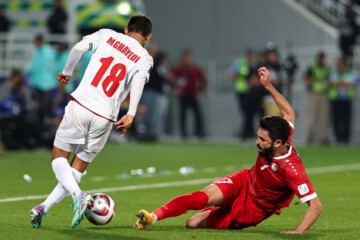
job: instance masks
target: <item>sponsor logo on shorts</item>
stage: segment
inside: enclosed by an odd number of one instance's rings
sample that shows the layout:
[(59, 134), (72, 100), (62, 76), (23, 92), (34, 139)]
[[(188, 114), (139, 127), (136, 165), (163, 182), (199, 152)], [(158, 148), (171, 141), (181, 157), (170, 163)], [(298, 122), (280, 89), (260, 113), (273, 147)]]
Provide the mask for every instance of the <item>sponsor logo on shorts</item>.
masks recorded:
[(220, 183), (233, 184), (232, 180), (228, 178), (221, 180), (216, 182), (216, 183)]
[(309, 192), (309, 188), (308, 188), (307, 184), (301, 184), (303, 185), (299, 185), (298, 188), (300, 194), (303, 195)]

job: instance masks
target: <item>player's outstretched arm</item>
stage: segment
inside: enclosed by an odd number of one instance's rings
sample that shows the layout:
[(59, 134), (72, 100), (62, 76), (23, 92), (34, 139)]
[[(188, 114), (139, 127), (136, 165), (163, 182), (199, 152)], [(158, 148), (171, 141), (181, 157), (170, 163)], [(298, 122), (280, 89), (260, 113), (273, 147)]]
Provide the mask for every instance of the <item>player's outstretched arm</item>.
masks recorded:
[(284, 119), (292, 123), (294, 123), (295, 119), (295, 113), (292, 107), (291, 106), (287, 101), (274, 87), (271, 82), (271, 75), (268, 69), (264, 67), (262, 67), (258, 69), (258, 73), (260, 78), (261, 83), (274, 99), (278, 107), (282, 114)]
[(78, 42), (71, 50), (69, 54), (64, 68), (62, 72), (58, 74), (57, 79), (59, 81), (66, 84), (70, 81), (71, 76), (76, 65), (80, 59), (83, 53), (89, 50), (89, 43), (87, 40), (83, 40), (79, 42)]
[(310, 229), (310, 228), (315, 222), (320, 215), (322, 211), (322, 206), (320, 201), (319, 198), (316, 197), (308, 202), (309, 207), (303, 219), (300, 224), (296, 227), (296, 229), (291, 231), (283, 232), (281, 233), (288, 234), (299, 234), (304, 233)]

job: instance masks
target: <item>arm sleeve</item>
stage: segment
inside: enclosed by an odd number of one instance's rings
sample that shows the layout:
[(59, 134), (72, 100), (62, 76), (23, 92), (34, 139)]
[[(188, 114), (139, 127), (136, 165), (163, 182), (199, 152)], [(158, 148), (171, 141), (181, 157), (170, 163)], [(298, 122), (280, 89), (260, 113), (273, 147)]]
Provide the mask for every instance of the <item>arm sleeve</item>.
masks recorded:
[(129, 114), (133, 116), (135, 116), (138, 105), (142, 94), (145, 83), (149, 82), (150, 75), (153, 65), (153, 61), (152, 57), (148, 56), (148, 57), (143, 60), (143, 61), (139, 63), (139, 68), (137, 72), (135, 74), (132, 80), (132, 85), (130, 91), (130, 100), (129, 109), (127, 114)]
[(237, 60), (235, 60), (229, 68), (228, 70), (229, 74), (238, 74), (239, 70), (239, 65)]
[(129, 109), (127, 113), (128, 114), (132, 115), (134, 117), (136, 113), (137, 108), (142, 94), (144, 86), (147, 80), (145, 76), (138, 73), (137, 72), (133, 78), (132, 83), (132, 85), (130, 91), (130, 100)]
[(80, 59), (83, 53), (87, 51), (93, 51), (98, 48), (99, 43), (100, 33), (101, 30), (89, 35), (86, 36), (72, 48), (69, 54), (67, 61), (63, 70), (62, 73), (67, 76), (71, 76), (76, 65)]
[(293, 123), (288, 121), (288, 122), (290, 129), (290, 134), (288, 140), (286, 141), (286, 145), (287, 144), (291, 145), (292, 143), (292, 137), (294, 130), (294, 124)]
[(308, 202), (309, 201), (317, 197), (316, 191), (315, 190), (311, 182), (308, 178), (303, 165), (298, 163), (292, 163), (290, 162), (286, 167), (286, 180), (288, 185), (292, 190), (298, 197), (302, 203)]

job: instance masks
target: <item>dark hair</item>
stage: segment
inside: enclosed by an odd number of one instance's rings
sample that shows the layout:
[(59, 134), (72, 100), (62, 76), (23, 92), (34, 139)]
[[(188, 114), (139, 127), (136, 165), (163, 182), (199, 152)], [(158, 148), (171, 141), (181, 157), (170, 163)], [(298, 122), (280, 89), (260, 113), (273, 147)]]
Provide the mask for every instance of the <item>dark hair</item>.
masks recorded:
[(318, 52), (317, 55), (318, 59), (319, 57), (324, 58), (325, 57), (325, 53), (322, 51)]
[(36, 42), (39, 41), (44, 41), (44, 36), (41, 34), (37, 34), (35, 37), (34, 41)]
[(149, 35), (151, 33), (152, 29), (152, 24), (151, 19), (146, 16), (142, 15), (134, 15), (129, 19), (128, 23), (128, 27), (127, 27), (129, 32), (136, 32), (141, 33), (142, 36), (145, 37)]
[(282, 140), (282, 144), (285, 144), (289, 137), (290, 133), (290, 127), (288, 122), (282, 118), (277, 116), (266, 116), (261, 119), (259, 123), (261, 128), (268, 131), (269, 133), (270, 138), (274, 141), (278, 139)]

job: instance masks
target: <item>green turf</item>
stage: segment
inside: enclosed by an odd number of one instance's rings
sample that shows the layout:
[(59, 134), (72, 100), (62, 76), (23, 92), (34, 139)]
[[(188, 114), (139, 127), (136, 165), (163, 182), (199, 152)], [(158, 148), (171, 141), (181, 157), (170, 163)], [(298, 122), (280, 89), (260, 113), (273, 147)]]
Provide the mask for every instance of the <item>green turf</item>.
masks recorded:
[[(152, 210), (178, 195), (202, 189), (206, 184), (107, 193), (115, 200), (117, 208), (116, 218), (106, 226), (95, 226), (84, 220), (77, 229), (72, 229), (70, 225), (72, 216), (71, 198), (67, 197), (58, 205), (53, 207), (45, 218), (42, 229), (34, 229), (30, 226), (29, 210), (42, 200), (28, 200), (0, 203), (2, 216), (0, 220), (0, 239), (161, 239), (325, 239), (360, 239), (360, 227), (358, 218), (360, 211), (360, 170), (350, 169), (345, 171), (309, 175), (323, 204), (323, 214), (308, 233), (304, 235), (283, 235), (278, 232), (294, 229), (301, 220), (307, 208), (307, 204), (300, 204), (296, 196), (288, 209), (283, 209), (281, 215), (272, 217), (257, 226), (239, 231), (219, 230), (190, 230), (185, 228), (185, 220), (196, 212), (189, 212), (180, 217), (167, 219), (144, 231), (139, 231), (132, 228), (135, 218), (134, 214), (141, 208)], [(221, 144), (205, 143), (197, 144), (175, 143), (160, 143), (158, 144), (132, 144), (120, 145), (108, 144), (93, 163), (89, 166), (87, 175), (83, 179), (80, 186), (85, 190), (136, 185), (220, 177), (256, 163), (256, 147), (245, 147), (238, 144)], [(0, 156), (0, 199), (48, 194), (56, 184), (50, 162), (51, 152), (25, 152), (6, 152)], [(360, 163), (360, 149), (356, 147), (303, 147), (297, 149), (307, 168)], [(150, 166), (170, 171), (170, 175), (162, 175), (121, 178), (122, 173), (139, 168), (145, 169)], [(181, 176), (178, 172), (179, 167), (188, 165), (194, 167), (196, 172), (187, 176)], [(29, 183), (24, 181), (22, 175), (28, 174), (34, 179)]]

